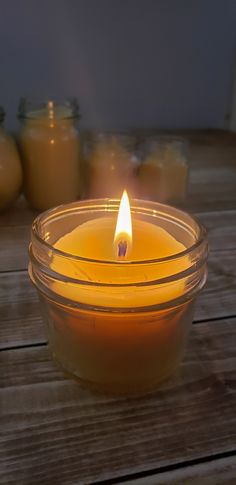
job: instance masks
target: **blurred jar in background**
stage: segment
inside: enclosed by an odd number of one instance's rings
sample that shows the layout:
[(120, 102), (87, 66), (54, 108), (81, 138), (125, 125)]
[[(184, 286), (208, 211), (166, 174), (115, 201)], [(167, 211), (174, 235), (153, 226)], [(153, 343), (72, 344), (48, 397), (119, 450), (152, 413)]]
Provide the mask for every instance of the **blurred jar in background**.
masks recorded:
[(90, 135), (85, 146), (85, 151), (84, 155), (85, 161), (84, 165), (86, 172), (86, 191), (85, 196), (92, 198), (108, 197), (113, 198), (119, 198), (125, 187), (131, 196), (135, 196), (136, 171), (137, 167), (137, 158), (135, 154), (135, 142), (133, 137), (125, 134), (98, 133)]
[(162, 202), (171, 201), (181, 201), (186, 197), (188, 176), (187, 151), (187, 142), (183, 139), (171, 137), (158, 137), (154, 139), (151, 138), (145, 142), (142, 151), (142, 163), (139, 169), (139, 193), (141, 198), (145, 198)]
[(19, 156), (15, 142), (12, 136), (9, 135), (5, 130), (3, 126), (3, 122), (5, 117), (4, 109), (0, 107), (0, 210), (3, 210), (12, 204), (15, 200), (19, 194), (22, 183), (22, 170)]
[(82, 184), (80, 169), (80, 155), (79, 136), (77, 128), (77, 124), (79, 117), (79, 108), (76, 98), (60, 103), (52, 100), (35, 102), (23, 97), (20, 102), (18, 115), (21, 121), (20, 142), (24, 174), (24, 187), (25, 195), (31, 207), (35, 209), (42, 210), (65, 203), (73, 202), (80, 196)]

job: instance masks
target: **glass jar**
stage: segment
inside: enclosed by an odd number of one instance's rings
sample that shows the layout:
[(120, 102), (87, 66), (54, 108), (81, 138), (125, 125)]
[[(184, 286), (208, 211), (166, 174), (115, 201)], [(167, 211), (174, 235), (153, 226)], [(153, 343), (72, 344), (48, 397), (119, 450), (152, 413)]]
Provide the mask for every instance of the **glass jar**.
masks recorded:
[(85, 144), (85, 163), (87, 175), (87, 188), (86, 195), (90, 198), (95, 198), (108, 197), (119, 198), (126, 187), (131, 195), (135, 193), (135, 174), (137, 166), (137, 158), (135, 154), (135, 143), (133, 137), (126, 134), (104, 133), (94, 133), (90, 135)]
[(79, 138), (77, 127), (77, 122), (79, 118), (79, 110), (76, 98), (73, 98), (61, 103), (53, 100), (39, 102), (22, 97), (19, 107), (19, 117), (21, 121), (20, 144), (22, 152), (24, 175), (24, 187), (25, 195), (31, 207), (38, 210), (43, 210), (60, 204), (74, 201), (78, 199), (81, 193), (82, 185), (80, 170), (80, 158), (79, 153), (80, 149)]
[(93, 260), (93, 250), (98, 242), (95, 234), (90, 240), (91, 258), (77, 256), (56, 248), (58, 240), (76, 228), (81, 228), (86, 224), (93, 228), (94, 221), (105, 228), (108, 218), (116, 219), (120, 202), (107, 199), (102, 199), (69, 204), (43, 213), (33, 222), (30, 249), (29, 274), (39, 293), (43, 315), (47, 324), (50, 348), (55, 359), (60, 362), (65, 369), (75, 375), (82, 384), (95, 389), (115, 393), (143, 392), (154, 388), (163, 380), (173, 373), (182, 358), (193, 315), (195, 301), (206, 280), (207, 243), (205, 230), (193, 217), (172, 207), (152, 202), (133, 200), (131, 205), (132, 219), (138, 224), (148, 223), (166, 230), (187, 249), (177, 254), (157, 259), (149, 259), (149, 247), (144, 248), (146, 257), (141, 260), (121, 262), (101, 259)]
[(176, 202), (184, 200), (186, 196), (187, 190), (188, 172), (187, 155), (188, 143), (183, 138), (163, 136), (161, 137), (151, 137), (145, 142), (142, 148), (143, 158), (139, 171), (139, 193), (141, 197), (162, 202), (168, 202), (166, 201)]
[(5, 112), (0, 106), (0, 210), (3, 210), (10, 206), (15, 200), (19, 194), (21, 188), (22, 182), (22, 170), (19, 156), (15, 142), (12, 136), (9, 135), (5, 130), (3, 126), (3, 122), (5, 117)]

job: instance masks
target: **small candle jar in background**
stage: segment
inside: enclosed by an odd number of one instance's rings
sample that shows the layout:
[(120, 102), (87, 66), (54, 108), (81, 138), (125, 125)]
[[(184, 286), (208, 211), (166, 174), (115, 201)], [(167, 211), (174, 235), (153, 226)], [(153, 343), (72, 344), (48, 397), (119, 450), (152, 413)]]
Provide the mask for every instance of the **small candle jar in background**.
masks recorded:
[(125, 186), (131, 195), (135, 194), (135, 185), (136, 179), (135, 174), (137, 166), (137, 159), (135, 155), (135, 144), (134, 137), (124, 134), (95, 133), (90, 135), (85, 143), (84, 155), (85, 161), (86, 178), (87, 182), (86, 184), (87, 188), (85, 195), (91, 198), (112, 197), (119, 198)]
[(24, 187), (25, 195), (29, 203), (34, 209), (43, 210), (64, 203), (75, 201), (80, 196), (82, 185), (80, 170), (80, 154), (79, 137), (77, 127), (77, 123), (79, 116), (78, 104), (75, 98), (68, 100), (63, 103), (59, 103), (52, 100), (44, 102), (37, 102), (22, 98), (19, 107), (19, 117), (22, 121), (22, 125), (20, 135), (20, 143), (24, 173)]
[(171, 201), (182, 201), (186, 196), (188, 175), (187, 152), (187, 143), (184, 139), (162, 136), (164, 137), (151, 138), (146, 141), (142, 148), (143, 157), (143, 162), (140, 166), (139, 171), (139, 195), (141, 197), (162, 202)]
[[(103, 199), (66, 205), (41, 214), (35, 221), (32, 228), (29, 274), (39, 293), (43, 313), (48, 327), (49, 343), (53, 354), (63, 367), (75, 375), (87, 386), (98, 390), (121, 393), (141, 392), (154, 388), (174, 371), (182, 358), (187, 338), (191, 325), (196, 297), (206, 281), (207, 240), (204, 228), (191, 216), (170, 206), (141, 200), (133, 201), (131, 206), (134, 234), (133, 247), (140, 259), (120, 262), (109, 259), (111, 240), (107, 237), (113, 233), (119, 205), (118, 201)], [(169, 239), (174, 248), (186, 248), (168, 257), (154, 258), (150, 255), (164, 254)], [(73, 242), (62, 251), (64, 237), (71, 239), (73, 235)], [(79, 256), (86, 253), (89, 257)]]
[(4, 111), (0, 106), (0, 210), (3, 210), (10, 206), (16, 199), (20, 191), (22, 183), (22, 170), (19, 156), (15, 142), (12, 136), (6, 132), (3, 126), (3, 123), (5, 115)]

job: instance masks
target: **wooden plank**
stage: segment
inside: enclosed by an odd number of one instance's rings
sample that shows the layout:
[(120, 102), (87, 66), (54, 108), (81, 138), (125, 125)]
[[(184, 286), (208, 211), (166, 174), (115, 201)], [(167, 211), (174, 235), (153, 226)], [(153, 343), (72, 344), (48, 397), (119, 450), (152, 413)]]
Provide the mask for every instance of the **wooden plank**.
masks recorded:
[(192, 212), (224, 210), (236, 209), (236, 147), (220, 146), (208, 146), (193, 146), (190, 152), (189, 174), (188, 197), (186, 201), (182, 204), (183, 208)]
[[(192, 213), (199, 212), (219, 211), (228, 210), (232, 210), (236, 208), (236, 193), (235, 189), (236, 183), (236, 178), (234, 175), (227, 183), (223, 183), (220, 181), (216, 183), (216, 182), (211, 181), (211, 177), (209, 175), (209, 179), (205, 179), (205, 183), (199, 184), (201, 183), (190, 182), (189, 194), (186, 200), (182, 203), (176, 204), (176, 206), (182, 209)], [(203, 169), (202, 174), (203, 179), (205, 178), (204, 171)]]
[(217, 212), (201, 213), (197, 214), (198, 218), (207, 229), (207, 234), (209, 242), (210, 251), (222, 249), (227, 250), (225, 249), (231, 250), (232, 248), (236, 248), (236, 209), (231, 211), (223, 211)]
[[(29, 279), (27, 272), (11, 272), (9, 273), (0, 273), (0, 348), (4, 348), (10, 346), (28, 345), (46, 341), (45, 331), (40, 314), (40, 309), (36, 291)], [(235, 296), (236, 284), (236, 267), (235, 262), (236, 254), (236, 250), (230, 251), (222, 251), (214, 251), (210, 256), (209, 263), (209, 275), (206, 287), (201, 294), (198, 300), (195, 315), (195, 320), (198, 321), (209, 319), (227, 317), (236, 315), (236, 300)]]
[(225, 143), (225, 144), (216, 141), (212, 142), (210, 140), (206, 143), (202, 142), (197, 143), (193, 140), (190, 144), (188, 156), (190, 164), (192, 167), (211, 170), (214, 168), (220, 169), (223, 173), (225, 167), (235, 167), (235, 162), (236, 146), (235, 142), (232, 144)]
[(236, 479), (236, 454), (234, 457), (218, 459), (206, 463), (185, 467), (180, 469), (151, 476), (132, 480), (122, 480), (122, 482), (117, 482), (118, 485), (124, 484), (127, 485), (217, 485), (235, 485)]
[(0, 348), (10, 347), (20, 345), (27, 345), (46, 341), (45, 330), (40, 313), (39, 304), (37, 293), (30, 281), (27, 272), (5, 273), (0, 274)]
[(235, 341), (236, 337), (236, 318), (223, 321), (194, 326), (184, 361), (176, 374), (158, 390), (145, 396), (115, 397), (92, 394), (80, 388), (76, 381), (64, 377), (63, 372), (49, 359), (46, 347), (14, 350), (0, 352), (0, 359), (1, 453), (0, 482), (24, 485), (48, 483), (84, 484), (159, 468), (222, 453), (233, 452), (236, 442), (236, 383), (235, 379), (236, 367)]
[(207, 284), (205, 288), (198, 299), (196, 311), (195, 320), (204, 320), (214, 318), (219, 318), (236, 315), (236, 300), (235, 296), (236, 286), (236, 267), (235, 263), (236, 257), (236, 250), (228, 251), (221, 250), (223, 251), (215, 251), (211, 253), (210, 252), (208, 269), (209, 271)]
[[(30, 236), (30, 226), (2, 226), (0, 229), (0, 271), (13, 271), (21, 269), (26, 269), (28, 265), (28, 247)], [(198, 214), (198, 217), (207, 229), (210, 247), (211, 250), (236, 248), (236, 210), (226, 211), (203, 213)]]
[(0, 271), (6, 271), (25, 270), (27, 267), (29, 258), (28, 253), (28, 249), (30, 237), (30, 226), (6, 226), (0, 228)]

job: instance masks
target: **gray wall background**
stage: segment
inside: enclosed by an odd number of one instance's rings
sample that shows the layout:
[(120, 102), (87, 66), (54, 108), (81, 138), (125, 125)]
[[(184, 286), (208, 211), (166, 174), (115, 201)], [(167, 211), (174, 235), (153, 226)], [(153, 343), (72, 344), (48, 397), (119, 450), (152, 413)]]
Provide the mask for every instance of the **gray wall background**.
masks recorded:
[(7, 125), (12, 128), (18, 126), (15, 117), (19, 97), (23, 95), (42, 97), (75, 95), (79, 98), (84, 126), (89, 127), (122, 129), (130, 127), (191, 128), (223, 128), (229, 101), (229, 95), (232, 78), (235, 47), (236, 15), (236, 0), (0, 0), (0, 104), (4, 105), (8, 115)]

